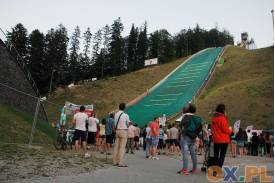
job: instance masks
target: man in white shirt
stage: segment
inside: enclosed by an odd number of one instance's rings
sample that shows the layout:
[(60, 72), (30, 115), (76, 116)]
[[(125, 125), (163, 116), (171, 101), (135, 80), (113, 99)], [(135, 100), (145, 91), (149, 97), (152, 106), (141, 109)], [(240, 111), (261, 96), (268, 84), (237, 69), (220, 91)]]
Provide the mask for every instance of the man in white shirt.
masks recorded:
[(119, 110), (115, 115), (115, 122), (116, 138), (113, 156), (113, 161), (114, 165), (121, 167), (127, 167), (127, 165), (123, 164), (123, 159), (125, 152), (125, 148), (127, 141), (127, 133), (130, 120), (128, 115), (124, 113), (124, 110), (126, 106), (125, 103), (121, 103), (119, 106)]
[(79, 141), (83, 142), (82, 143), (84, 155), (85, 159), (86, 158), (91, 156), (87, 153), (87, 141), (86, 143), (87, 138), (86, 127), (86, 123), (88, 120), (88, 115), (83, 111), (85, 111), (85, 107), (83, 106), (80, 107), (80, 112), (76, 113), (73, 118), (73, 123), (75, 126), (74, 139), (75, 137), (75, 146), (77, 154), (79, 151)]
[(95, 113), (90, 117), (88, 119), (88, 144), (92, 144), (90, 145), (95, 146), (96, 144), (96, 139), (97, 125), (99, 122), (99, 120), (95, 117)]

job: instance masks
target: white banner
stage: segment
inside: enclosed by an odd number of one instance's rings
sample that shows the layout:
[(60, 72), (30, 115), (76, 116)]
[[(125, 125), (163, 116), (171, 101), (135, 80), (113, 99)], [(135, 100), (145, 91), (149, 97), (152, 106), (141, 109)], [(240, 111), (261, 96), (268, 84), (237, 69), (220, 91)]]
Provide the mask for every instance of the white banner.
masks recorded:
[[(74, 104), (70, 102), (66, 102), (65, 105), (65, 114), (70, 115), (74, 115), (74, 114), (78, 109), (79, 111), (79, 109), (81, 105)], [(85, 110), (89, 110), (93, 111), (93, 105), (83, 105), (85, 106)]]
[(155, 65), (158, 64), (158, 58), (155, 58), (151, 59), (145, 60), (145, 66)]

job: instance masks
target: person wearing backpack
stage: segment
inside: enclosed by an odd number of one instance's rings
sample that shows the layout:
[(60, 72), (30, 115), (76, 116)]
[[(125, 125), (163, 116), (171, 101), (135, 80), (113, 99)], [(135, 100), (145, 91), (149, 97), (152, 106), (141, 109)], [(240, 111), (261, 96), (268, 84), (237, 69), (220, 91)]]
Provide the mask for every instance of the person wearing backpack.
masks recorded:
[(197, 159), (195, 150), (196, 148), (195, 144), (196, 140), (195, 140), (202, 128), (202, 118), (196, 115), (195, 116), (196, 111), (196, 107), (195, 105), (190, 103), (187, 109), (185, 107), (184, 109), (185, 113), (180, 124), (181, 133), (181, 141), (180, 139), (181, 149), (182, 153), (183, 165), (182, 169), (177, 173), (187, 175), (189, 174), (188, 167), (188, 151), (190, 151), (193, 167), (191, 171), (190, 172), (194, 174), (198, 171), (197, 168)]

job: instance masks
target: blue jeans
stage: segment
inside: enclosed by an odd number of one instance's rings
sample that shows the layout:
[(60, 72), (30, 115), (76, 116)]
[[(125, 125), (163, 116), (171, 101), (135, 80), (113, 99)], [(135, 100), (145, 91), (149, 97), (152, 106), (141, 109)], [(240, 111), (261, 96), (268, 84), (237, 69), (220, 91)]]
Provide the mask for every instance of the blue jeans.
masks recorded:
[(197, 167), (197, 159), (195, 151), (195, 140), (191, 139), (187, 136), (183, 136), (181, 139), (180, 144), (181, 144), (181, 148), (183, 163), (183, 169), (188, 169), (188, 160), (189, 150), (190, 152), (193, 165), (193, 169), (196, 169)]

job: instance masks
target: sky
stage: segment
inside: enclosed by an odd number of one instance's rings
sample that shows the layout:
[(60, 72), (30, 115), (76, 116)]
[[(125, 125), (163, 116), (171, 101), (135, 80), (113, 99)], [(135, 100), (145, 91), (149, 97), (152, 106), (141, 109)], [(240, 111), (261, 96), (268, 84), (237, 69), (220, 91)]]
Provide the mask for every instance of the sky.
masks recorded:
[(249, 37), (254, 39), (258, 48), (266, 47), (273, 45), (273, 28), (271, 11), (274, 6), (273, 0), (43, 0), (0, 0), (0, 28), (4, 30), (11, 30), (17, 23), (21, 23), (27, 28), (29, 33), (34, 29), (38, 29), (46, 34), (50, 28), (55, 28), (61, 23), (68, 29), (69, 37), (77, 24), (83, 33), (89, 26), (93, 34), (107, 24), (111, 25), (116, 18), (120, 17), (124, 26), (123, 36), (125, 36), (129, 34), (132, 23), (136, 26), (141, 26), (147, 21), (149, 33), (159, 29), (166, 28), (172, 36), (177, 33), (182, 29), (194, 28), (198, 24), (203, 28), (208, 30), (217, 26), (220, 30), (227, 29), (234, 37), (235, 43), (241, 40), (240, 36), (242, 32), (248, 32)]

